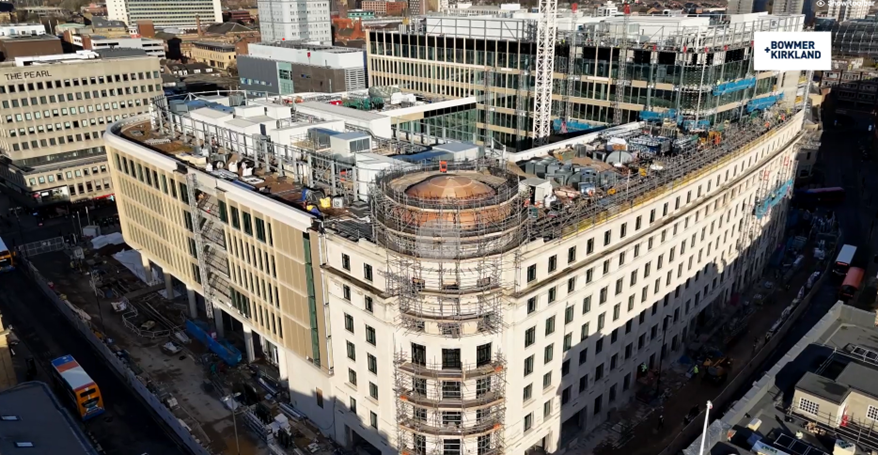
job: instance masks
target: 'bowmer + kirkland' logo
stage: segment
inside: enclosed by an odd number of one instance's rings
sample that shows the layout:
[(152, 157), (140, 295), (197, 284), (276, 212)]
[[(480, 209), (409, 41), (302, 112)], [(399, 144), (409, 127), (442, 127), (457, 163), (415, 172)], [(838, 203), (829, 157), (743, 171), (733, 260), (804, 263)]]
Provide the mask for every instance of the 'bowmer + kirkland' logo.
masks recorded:
[(821, 56), (821, 51), (815, 49), (815, 45), (814, 41), (771, 41), (770, 46), (765, 48), (765, 52), (769, 52), (772, 59), (819, 59)]
[(831, 69), (831, 32), (754, 32), (754, 69), (758, 71), (764, 71), (827, 70)]

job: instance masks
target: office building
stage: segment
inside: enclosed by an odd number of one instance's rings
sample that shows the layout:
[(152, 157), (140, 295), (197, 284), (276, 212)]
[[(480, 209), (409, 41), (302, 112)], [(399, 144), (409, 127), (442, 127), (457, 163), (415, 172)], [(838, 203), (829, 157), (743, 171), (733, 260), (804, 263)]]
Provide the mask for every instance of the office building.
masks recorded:
[[(797, 72), (778, 73), (753, 71), (751, 43), (754, 30), (801, 31), (805, 18), (800, 15), (771, 16), (763, 12), (719, 17), (655, 16), (630, 16), (628, 25), (641, 31), (628, 34), (625, 96), (621, 100), (616, 96), (617, 52), (611, 44), (627, 36), (622, 31), (624, 17), (557, 17), (558, 34), (554, 46), (554, 77), (551, 114), (552, 131), (557, 134), (586, 130), (615, 121), (617, 100), (623, 122), (642, 120), (709, 126), (740, 117), (755, 109), (778, 102), (790, 104), (801, 98), (806, 80)], [(400, 86), (417, 94), (455, 98), (473, 96), (485, 99), (480, 105), (479, 127), (483, 129), (482, 143), (499, 143), (517, 151), (529, 148), (534, 136), (533, 81), (521, 75), (535, 70), (537, 15), (526, 11), (497, 9), (494, 16), (425, 16), (423, 25), (407, 33), (389, 29), (368, 31), (367, 68), (371, 86)]]
[(771, 14), (778, 15), (791, 14), (796, 15), (803, 14), (804, 4), (806, 0), (775, 0), (772, 6)]
[(159, 39), (126, 37), (112, 38), (105, 37), (101, 35), (91, 34), (65, 33), (64, 38), (72, 50), (91, 50), (122, 49), (132, 49), (143, 50), (147, 55), (162, 59), (166, 57), (164, 46), (164, 41)]
[(11, 61), (18, 57), (56, 55), (63, 52), (62, 42), (58, 37), (51, 35), (41, 34), (39, 35), (16, 35), (0, 36), (0, 61)]
[(22, 57), (0, 64), (0, 102), (3, 128), (0, 134), (0, 145), (3, 151), (0, 173), (4, 185), (27, 204), (38, 205), (73, 202), (107, 197), (113, 194), (102, 137), (108, 124), (148, 111), (148, 99), (162, 93), (158, 59), (144, 55), (115, 57), (112, 51), (81, 51), (75, 54), (35, 57)]
[(286, 40), (328, 45), (332, 43), (332, 36), (330, 17), (330, 0), (258, 0), (260, 30), (263, 41), (272, 42)]
[(827, 12), (821, 17), (831, 18), (841, 22), (852, 20), (863, 19), (869, 14), (871, 3), (859, 1), (852, 1), (850, 2), (829, 2)]
[(196, 41), (191, 43), (188, 53), (189, 59), (195, 62), (203, 63), (217, 69), (226, 70), (236, 65), (237, 49), (236, 44), (208, 41)]
[(754, 12), (754, 0), (729, 0), (727, 6), (727, 14), (748, 14)]
[(108, 19), (122, 21), (130, 26), (142, 21), (151, 21), (157, 29), (170, 28), (178, 28), (186, 30), (194, 30), (199, 19), (204, 23), (214, 22), (219, 23), (223, 22), (221, 4), (220, 0), (193, 0), (182, 2), (171, 0), (148, 0), (144, 1), (126, 0), (108, 0), (107, 4), (108, 12)]
[(238, 66), (241, 88), (256, 96), (279, 95), (288, 95), (297, 92), (322, 92), (327, 93), (357, 90), (367, 88), (364, 68), (365, 52), (361, 50), (339, 47), (305, 45), (300, 43), (282, 42), (249, 44), (249, 56), (238, 56)]
[[(657, 369), (661, 357), (678, 358), (699, 328), (741, 291), (759, 279), (786, 226), (787, 195), (795, 177), (795, 158), (802, 135), (803, 112), (770, 109), (757, 121), (740, 124), (733, 117), (718, 140), (697, 142), (697, 122), (652, 129), (646, 121), (636, 121), (527, 150), (514, 151), (436, 140), (438, 132), (475, 113), (480, 100), (474, 96), (367, 112), (315, 101), (291, 103), (298, 95), (266, 100), (212, 94), (196, 99), (158, 100), (151, 114), (111, 125), (106, 136), (123, 233), (128, 244), (187, 287), (190, 317), (206, 318), (219, 334), (241, 333), (248, 362), (261, 354), (290, 388), (291, 404), (344, 446), (371, 445), (379, 453), (522, 454), (534, 449), (556, 452), (580, 435), (599, 429), (611, 410), (633, 400), (641, 387), (655, 388), (655, 381), (637, 375), (642, 363)], [(424, 124), (422, 141), (401, 141), (403, 122)], [(613, 166), (607, 150), (638, 154), (637, 160)], [(662, 166), (650, 166), (644, 157), (662, 154)], [(448, 79), (467, 82), (463, 73)]]
[(0, 27), (0, 37), (17, 36), (31, 36), (44, 35), (46, 34), (45, 27), (41, 24), (2, 24)]
[(873, 59), (878, 58), (878, 22), (870, 20), (852, 20), (843, 22), (835, 21), (830, 21), (824, 22), (825, 30), (831, 31), (832, 35), (832, 48), (834, 56), (868, 57)]

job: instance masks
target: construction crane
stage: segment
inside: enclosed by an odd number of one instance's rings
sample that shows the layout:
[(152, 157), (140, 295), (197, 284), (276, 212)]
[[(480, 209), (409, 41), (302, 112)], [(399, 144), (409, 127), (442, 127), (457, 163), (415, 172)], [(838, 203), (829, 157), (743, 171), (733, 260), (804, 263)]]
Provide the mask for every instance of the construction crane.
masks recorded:
[(627, 77), (627, 66), (628, 38), (630, 19), (630, 5), (625, 1), (623, 9), (623, 31), (622, 40), (619, 49), (619, 56), (617, 74), (615, 81), (616, 96), (613, 105), (614, 111), (613, 120), (613, 124), (618, 125), (623, 124), (623, 111), (621, 106), (624, 101), (625, 88), (630, 84)]
[(537, 28), (537, 48), (535, 65), (533, 135), (535, 145), (545, 144), (551, 133), (552, 94), (556, 35), (557, 35), (557, 0), (539, 0), (538, 11), (540, 16)]

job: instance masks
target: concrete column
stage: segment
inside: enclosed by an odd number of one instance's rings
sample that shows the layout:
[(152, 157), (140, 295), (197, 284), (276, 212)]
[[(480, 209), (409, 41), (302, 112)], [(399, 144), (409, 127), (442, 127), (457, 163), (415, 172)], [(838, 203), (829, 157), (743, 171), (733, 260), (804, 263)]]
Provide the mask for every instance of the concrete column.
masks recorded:
[(165, 271), (164, 274), (165, 285), (166, 295), (169, 300), (173, 300), (174, 296), (173, 287), (173, 276), (169, 273)]
[[(279, 380), (284, 381), (288, 379), (288, 369), (286, 355), (286, 350), (278, 346), (277, 352), (278, 360)], [(876, 318), (878, 318), (878, 312), (876, 312)]]
[(247, 362), (250, 363), (255, 360), (255, 354), (253, 336), (252, 329), (245, 325), (243, 327), (246, 356)]
[(223, 311), (220, 307), (214, 306), (214, 316), (217, 336), (224, 337)]
[(151, 283), (153, 279), (152, 268), (151, 264), (148, 258), (144, 254), (139, 252), (142, 263), (142, 266), (144, 270), (144, 276), (147, 283)]
[(196, 294), (194, 289), (189, 289), (187, 286), (187, 293), (189, 308), (189, 314), (192, 319), (196, 319), (198, 315), (197, 308), (197, 303)]

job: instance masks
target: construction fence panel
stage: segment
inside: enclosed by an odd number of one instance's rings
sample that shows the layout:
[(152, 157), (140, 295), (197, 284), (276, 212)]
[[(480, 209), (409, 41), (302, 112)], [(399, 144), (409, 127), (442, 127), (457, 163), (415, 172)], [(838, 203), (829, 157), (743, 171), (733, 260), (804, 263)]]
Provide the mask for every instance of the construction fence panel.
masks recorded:
[[(782, 326), (748, 363), (744, 367), (713, 401), (711, 400), (715, 412), (725, 408), (730, 404), (731, 400), (738, 391), (752, 376), (757, 369), (762, 367), (767, 358), (774, 353), (778, 345), (786, 336), (797, 320), (807, 309), (829, 275), (831, 262), (827, 260), (827, 265), (822, 271), (820, 277), (811, 289), (793, 311)], [(703, 429), (704, 415), (705, 410), (700, 412), (659, 455), (668, 455), (680, 453), (694, 440), (698, 438)], [(839, 237), (836, 247), (832, 253), (827, 253), (826, 258), (834, 257), (842, 241)], [(714, 419), (720, 419), (721, 415), (717, 414)]]
[(182, 426), (179, 420), (140, 380), (96, 335), (90, 324), (82, 319), (72, 311), (64, 301), (48, 286), (47, 282), (33, 265), (26, 261), (22, 261), (22, 269), (31, 276), (33, 280), (55, 306), (83, 336), (91, 344), (93, 348), (126, 384), (140, 396), (163, 422), (169, 428), (173, 431), (180, 443), (193, 455), (212, 455), (209, 451), (198, 442), (188, 429)]
[(31, 257), (47, 253), (63, 250), (65, 247), (64, 237), (56, 237), (54, 238), (20, 245), (17, 249), (26, 257)]

